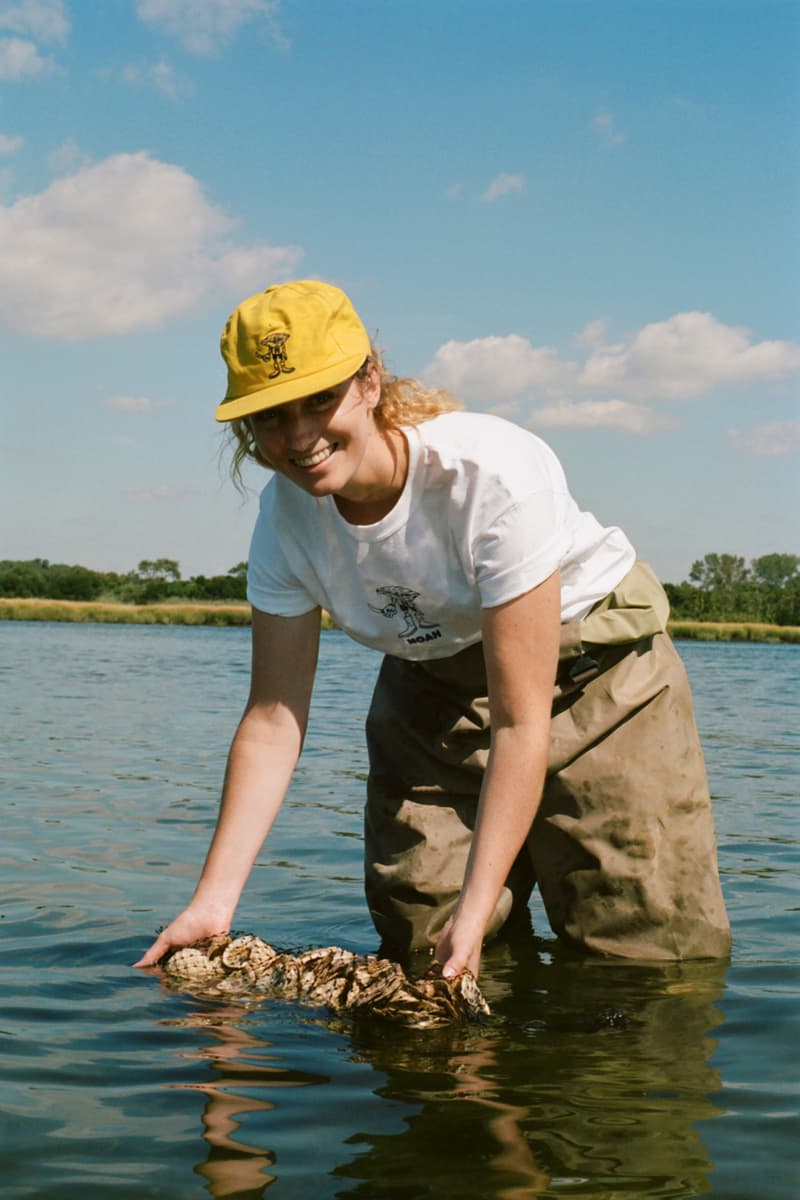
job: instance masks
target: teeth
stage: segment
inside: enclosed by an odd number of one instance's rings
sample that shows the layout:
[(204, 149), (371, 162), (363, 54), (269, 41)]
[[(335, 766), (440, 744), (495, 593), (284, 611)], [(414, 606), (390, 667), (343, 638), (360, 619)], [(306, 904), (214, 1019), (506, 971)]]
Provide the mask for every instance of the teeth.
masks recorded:
[(293, 459), (295, 465), (305, 468), (317, 465), (327, 459), (333, 452), (334, 446), (328, 446), (303, 459)]

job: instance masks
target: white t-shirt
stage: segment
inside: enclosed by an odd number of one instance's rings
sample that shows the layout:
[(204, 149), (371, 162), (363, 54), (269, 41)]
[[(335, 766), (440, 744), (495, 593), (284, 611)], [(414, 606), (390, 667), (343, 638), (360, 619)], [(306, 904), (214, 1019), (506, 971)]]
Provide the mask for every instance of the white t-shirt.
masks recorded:
[(276, 473), (264, 489), (249, 554), (248, 598), (255, 608), (271, 614), (295, 617), (321, 605), (354, 640), (386, 653), (414, 660), (446, 657), (480, 640), (482, 611), (522, 595), (561, 568), (562, 621), (580, 619), (618, 584), (635, 562), (634, 548), (618, 527), (603, 528), (591, 514), (580, 510), (570, 494), (561, 465), (552, 450), (535, 435), (499, 417), (455, 411), (403, 430), (410, 450), (408, 474), (402, 494), (389, 514), (376, 524), (356, 527), (343, 519), (331, 497), (315, 498)]

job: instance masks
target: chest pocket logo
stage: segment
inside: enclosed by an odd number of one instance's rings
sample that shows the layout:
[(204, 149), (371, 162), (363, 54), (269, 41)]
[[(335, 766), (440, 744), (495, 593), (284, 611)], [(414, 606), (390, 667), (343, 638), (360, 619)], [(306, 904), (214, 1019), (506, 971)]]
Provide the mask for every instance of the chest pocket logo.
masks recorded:
[(419, 607), (415, 602), (421, 593), (406, 587), (391, 585), (385, 585), (375, 588), (378, 595), (386, 598), (382, 607), (370, 604), (369, 609), (389, 619), (399, 616), (404, 623), (397, 636), (403, 639), (409, 644), (415, 644), (436, 640), (442, 637), (441, 629), (438, 624), (427, 620)]

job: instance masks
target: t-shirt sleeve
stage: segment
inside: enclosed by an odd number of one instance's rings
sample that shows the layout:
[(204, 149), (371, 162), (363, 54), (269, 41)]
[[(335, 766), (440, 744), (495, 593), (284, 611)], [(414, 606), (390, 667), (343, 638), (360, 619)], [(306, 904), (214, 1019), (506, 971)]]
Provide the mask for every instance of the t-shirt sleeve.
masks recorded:
[(271, 497), (264, 496), (252, 536), (248, 561), (247, 584), (247, 599), (253, 607), (268, 614), (289, 617), (303, 615), (318, 606), (317, 602), (291, 569), (276, 532), (275, 518), (272, 512)]
[(550, 488), (531, 494), (506, 508), (473, 542), (473, 558), (476, 582), (480, 593), (482, 607), (493, 607), (522, 595), (548, 578), (559, 566), (565, 551), (564, 511), (566, 498)]

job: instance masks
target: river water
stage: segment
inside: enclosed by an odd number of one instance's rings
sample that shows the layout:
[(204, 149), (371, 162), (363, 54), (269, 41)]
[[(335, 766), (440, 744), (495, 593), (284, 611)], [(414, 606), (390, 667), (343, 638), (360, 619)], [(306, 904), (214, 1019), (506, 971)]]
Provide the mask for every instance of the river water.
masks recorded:
[[(496, 1015), (488, 1026), (421, 1033), (367, 1021), (355, 1025), (285, 1000), (248, 1007), (192, 1000), (129, 966), (189, 895), (212, 828), (224, 756), (248, 688), (248, 630), (5, 623), (0, 626), (0, 702), (3, 733), (0, 868), (0, 1173), (3, 1198), (268, 1197), (278, 1200), (465, 1198), (713, 1197), (717, 1200), (796, 1200), (800, 1192), (798, 1160), (800, 904), (796, 763), (800, 726), (800, 647), (680, 643), (692, 683), (715, 802), (723, 885), (735, 935), (732, 962), (640, 967), (583, 959), (558, 947), (534, 899), (530, 924), (487, 950), (480, 979)], [(334, 942), (363, 953), (377, 948), (361, 892), (361, 814), (365, 767), (362, 727), (377, 658), (331, 632), (324, 635), (308, 745), (283, 811), (245, 892), (236, 923), (287, 949)], [(612, 1007), (627, 1014), (621, 1027), (598, 1025), (597, 1016)]]

